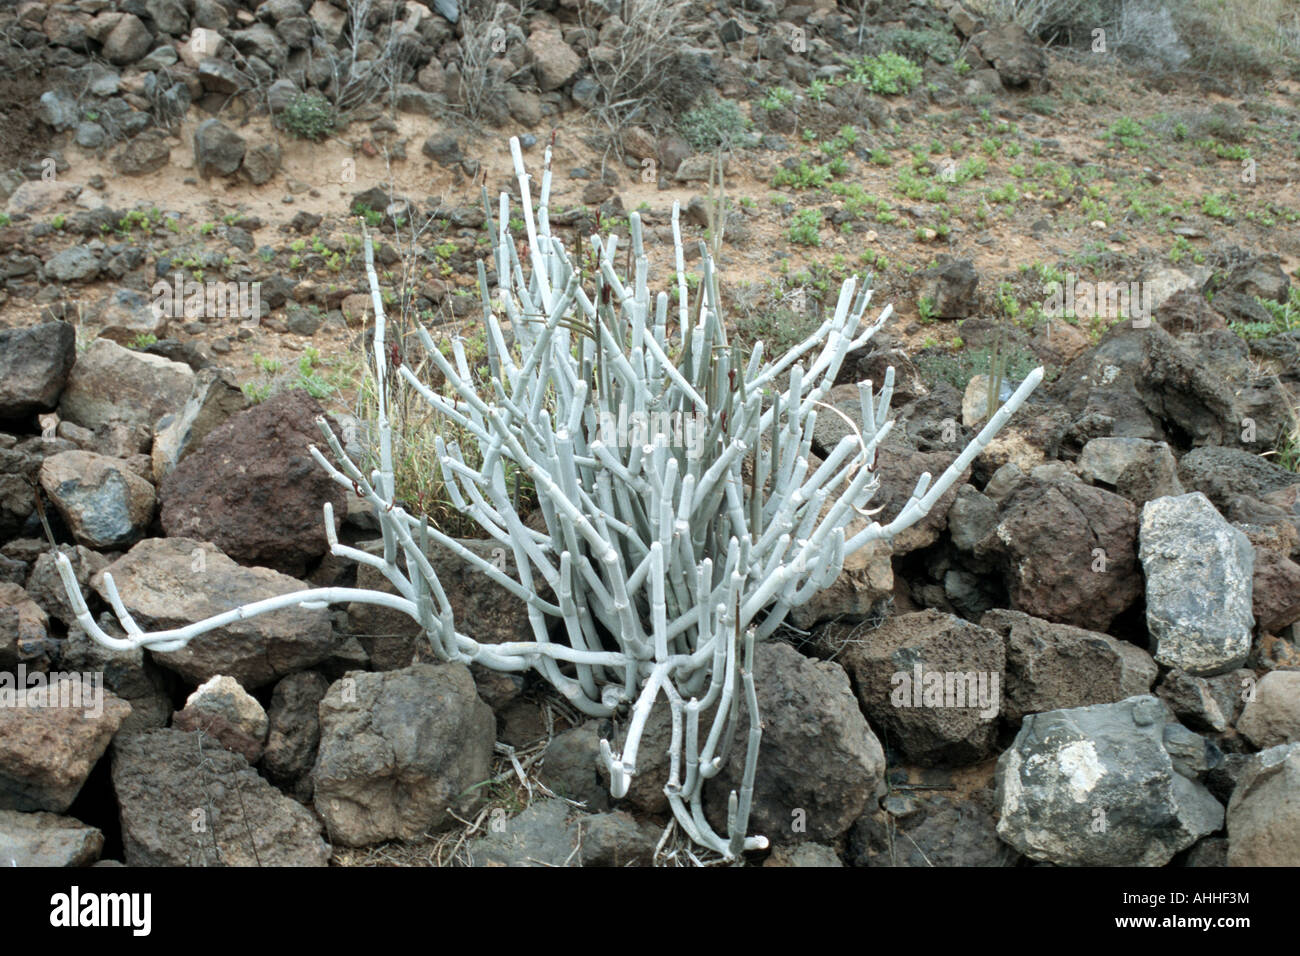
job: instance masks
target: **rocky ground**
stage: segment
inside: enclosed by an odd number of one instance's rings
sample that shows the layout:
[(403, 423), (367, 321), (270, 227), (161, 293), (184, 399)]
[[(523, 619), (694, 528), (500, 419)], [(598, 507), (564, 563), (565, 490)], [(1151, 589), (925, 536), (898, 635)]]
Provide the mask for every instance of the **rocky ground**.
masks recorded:
[[(363, 227), (377, 239), (378, 270), (400, 334), (420, 322), (484, 362), (476, 264), (488, 248), (481, 191), (517, 193), (505, 140), (516, 135), (534, 172), (553, 142), (552, 221), (571, 243), (642, 215), (656, 266), (671, 273), (671, 206), (680, 202), (688, 237), (716, 242), (733, 337), (780, 351), (816, 329), (845, 276), (869, 273), (896, 319), (847, 365), (831, 401), (860, 425), (857, 381), (895, 369), (896, 428), (877, 459), (885, 515), (897, 514), (923, 470), (939, 475), (980, 428), (994, 365), (1011, 385), (1041, 363), (1047, 381), (922, 524), (857, 558), (756, 655), (763, 741), (751, 828), (773, 842), (763, 865), (1298, 865), (1300, 764), (1300, 238), (1300, 66), (1166, 17), (1109, 50), (1045, 43), (976, 2), (624, 4), (618, 14), (566, 0), (526, 8), (333, 0), (84, 0), (0, 10), (0, 673), (101, 676), (107, 692), (97, 714), (52, 705), (34, 685), (0, 685), (0, 864), (632, 865), (713, 862), (666, 826), (668, 712), (652, 715), (629, 797), (612, 802), (598, 767), (599, 741), (626, 728), (581, 717), (538, 682), (433, 662), (409, 619), (372, 606), (290, 611), (239, 622), (172, 652), (113, 652), (87, 638), (61, 586), (43, 520), (71, 561), (96, 619), (116, 628), (102, 572), (108, 569), (141, 627), (174, 627), (309, 583), (379, 587), (374, 571), (328, 556), (320, 504), (332, 503), (343, 541), (372, 548), (377, 526), (309, 457), (323, 409), (352, 453), (366, 456), (373, 384), (364, 371), (370, 303), (361, 256)], [(463, 628), (482, 642), (516, 640), (530, 631), (524, 606), (452, 555), (431, 555)], [(402, 497), (459, 536), (472, 533), (428, 476), (429, 424), (401, 410)], [(178, 281), (245, 291), (246, 312), (154, 308)], [(1053, 289), (1140, 283), (1129, 307), (1051, 310)], [(984, 696), (955, 707), (925, 675), (969, 675)], [(742, 770), (734, 757), (707, 809), (717, 822)], [(834, 448), (849, 424), (824, 414), (813, 451)], [(399, 334), (395, 357), (418, 363), (418, 345)]]

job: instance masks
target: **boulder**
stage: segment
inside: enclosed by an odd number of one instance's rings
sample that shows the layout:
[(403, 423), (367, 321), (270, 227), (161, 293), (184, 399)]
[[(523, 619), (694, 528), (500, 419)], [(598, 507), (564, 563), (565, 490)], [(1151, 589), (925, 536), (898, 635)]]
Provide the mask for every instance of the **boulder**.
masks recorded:
[(0, 420), (20, 418), (54, 410), (76, 359), (74, 326), (65, 322), (50, 322), (25, 328), (0, 330)]
[(205, 179), (215, 175), (231, 175), (237, 171), (243, 161), (247, 147), (242, 137), (216, 118), (205, 120), (195, 129), (193, 145), (196, 171)]
[(1227, 510), (1236, 496), (1245, 495), (1258, 499), (1300, 483), (1300, 476), (1281, 467), (1256, 454), (1241, 449), (1218, 447), (1195, 448), (1179, 460), (1179, 478), (1186, 490), (1203, 493), (1217, 509)]
[[(59, 666), (66, 670), (77, 670), (83, 673), (102, 673), (105, 686), (120, 698), (131, 705), (131, 713), (120, 723), (118, 736), (166, 726), (173, 709), (170, 683), (163, 671), (151, 662), (142, 648), (126, 651), (113, 650), (90, 638), (76, 623), (69, 625), (67, 638), (60, 645)], [(100, 619), (100, 626), (114, 637), (121, 638), (126, 635), (106, 612)]]
[(600, 721), (591, 720), (577, 727), (562, 732), (552, 737), (545, 750), (539, 780), (557, 796), (580, 803), (589, 811), (602, 811), (609, 808), (610, 794), (600, 775)]
[(248, 400), (236, 383), (221, 369), (205, 369), (197, 373), (190, 396), (183, 407), (174, 414), (164, 415), (158, 422), (151, 450), (152, 472), (155, 482), (161, 482), (179, 462), (196, 449), (213, 429), (247, 407)]
[(535, 25), (527, 38), (526, 47), (531, 60), (538, 85), (542, 92), (548, 92), (562, 87), (582, 69), (582, 60), (565, 42), (559, 30)]
[(1276, 634), (1300, 619), (1300, 565), (1274, 550), (1267, 548), (1256, 548), (1252, 585), (1252, 613), (1261, 630)]
[(1006, 683), (1003, 701), (1002, 715), (1016, 724), (1028, 714), (1117, 701), (1148, 693), (1157, 676), (1157, 665), (1144, 650), (1106, 634), (1044, 621), (1016, 611), (997, 609), (985, 613), (979, 624), (1002, 635), (1006, 640)]
[(202, 731), (219, 742), (225, 749), (240, 754), (252, 765), (261, 758), (269, 727), (268, 717), (261, 704), (244, 690), (234, 678), (218, 675), (200, 685), (187, 699), (184, 708), (173, 715), (172, 727), (184, 731)]
[(49, 649), (49, 622), (46, 613), (19, 584), (6, 581), (0, 583), (0, 668), (11, 669), (20, 662), (29, 662), (41, 659)]
[(148, 52), (152, 43), (152, 37), (149, 30), (138, 17), (130, 13), (124, 13), (102, 41), (103, 45), (102, 53), (105, 59), (116, 65), (126, 65), (138, 60)]
[(103, 687), (102, 680), (73, 673), (27, 673), (21, 668), (17, 674), (0, 672), (0, 809), (26, 811), (43, 810), (61, 814), (71, 806), (89, 774), (131, 709), (130, 705)]
[(78, 542), (91, 548), (110, 549), (125, 546), (140, 538), (147, 530), (154, 513), (155, 497), (152, 485), (129, 469), (122, 460), (83, 451), (67, 451), (45, 459), (39, 473), (39, 482)]
[(946, 319), (961, 319), (975, 314), (980, 304), (978, 293), (979, 274), (971, 260), (941, 255), (936, 265), (922, 274), (918, 301), (928, 301), (931, 316)]
[(116, 171), (126, 176), (143, 176), (157, 171), (167, 166), (170, 159), (170, 149), (164, 137), (156, 131), (148, 130), (134, 136), (112, 155), (110, 161)]
[(1249, 689), (1255, 687), (1256, 679), (1253, 671), (1242, 669), (1206, 678), (1193, 676), (1173, 668), (1163, 677), (1155, 693), (1169, 704), (1177, 718), (1195, 731), (1222, 733), (1235, 723), (1242, 710), (1244, 697)]
[(159, 339), (166, 337), (169, 323), (167, 311), (157, 307), (156, 301), (135, 290), (119, 288), (104, 297), (85, 316), (84, 327), (95, 335), (128, 346), (142, 336), (152, 336)]
[(1290, 867), (1300, 866), (1300, 802), (1296, 796), (1300, 791), (1300, 743), (1271, 748), (1252, 757), (1229, 802), (1227, 814), (1228, 846), (1227, 865), (1232, 866), (1267, 866)]
[(70, 817), (44, 812), (26, 813), (0, 809), (0, 865), (14, 867), (80, 867), (90, 865), (98, 859), (104, 843), (103, 832)]
[(1244, 534), (1224, 520), (1204, 496), (1199, 492), (1149, 501), (1142, 510), (1139, 551), (1146, 579), (1147, 626), (1155, 644), (1155, 661), (1195, 676), (1217, 675), (1241, 666), (1250, 652), (1254, 620), (1251, 609), (1254, 550)]
[(1130, 501), (1110, 492), (1075, 481), (1027, 478), (1021, 480), (1000, 500), (997, 525), (974, 547), (975, 557), (993, 561), (1005, 581), (1012, 608), (1042, 619), (1102, 632), (1140, 597), (1141, 583), (1137, 561), (1136, 509)]
[(971, 764), (993, 755), (1005, 673), (1004, 641), (997, 633), (949, 614), (928, 610), (894, 616), (843, 648), (840, 659), (849, 674), (863, 712), (889, 748), (914, 763), (926, 766)]
[[(857, 706), (847, 675), (838, 663), (808, 659), (786, 643), (762, 642), (755, 647), (754, 672), (762, 734), (748, 833), (765, 835), (773, 845), (789, 845), (808, 841), (828, 843), (843, 835), (884, 785), (885, 761), (881, 745)], [(716, 832), (725, 834), (729, 793), (741, 787), (749, 725), (748, 711), (742, 703), (731, 757), (719, 774), (705, 785), (705, 810)]]
[(1007, 22), (972, 36), (970, 42), (982, 58), (993, 66), (1002, 82), (1009, 87), (1038, 86), (1044, 80), (1048, 66), (1047, 57), (1043, 50), (1043, 45), (1022, 26), (1014, 22)]
[(315, 419), (325, 413), (317, 401), (300, 389), (290, 389), (239, 413), (212, 429), (196, 450), (183, 459), (159, 485), (160, 521), (166, 534), (209, 540), (238, 561), (266, 566), (294, 575), (303, 575), (308, 563), (326, 553), (328, 544), (321, 522), (323, 502), (332, 503), (337, 528), (346, 510), (347, 490), (336, 484), (310, 454), (309, 446), (325, 444)]
[(1097, 866), (1162, 866), (1184, 849), (1223, 826), (1223, 807), (1198, 780), (1180, 771), (1188, 769), (1169, 752), (1182, 742), (1185, 729), (1173, 722), (1163, 702), (1147, 694), (1112, 703), (1027, 715), (1011, 747), (997, 761), (998, 836), (1031, 859), (1062, 865)]
[(59, 405), (60, 417), (92, 430), (113, 421), (147, 425), (151, 430), (158, 418), (183, 406), (192, 389), (194, 373), (188, 365), (125, 348), (110, 340), (97, 338), (77, 360), (71, 371)]
[(1287, 744), (1300, 743), (1300, 671), (1271, 671), (1258, 680), (1253, 698), (1248, 701), (1237, 723), (1237, 728), (1252, 744), (1261, 749)]
[(269, 729), (262, 760), (262, 768), (268, 778), (300, 799), (310, 800), (311, 784), (309, 775), (316, 758), (320, 738), (319, 705), (328, 691), (329, 681), (317, 671), (305, 671), (288, 675), (276, 684), (267, 716)]
[(116, 740), (112, 751), (112, 782), (120, 813), (125, 862), (130, 866), (326, 866), (332, 851), (322, 838), (320, 825), (310, 811), (275, 789), (241, 758), (202, 733), (160, 728)]
[(495, 736), (495, 722), (490, 708), (478, 698), (470, 671), (461, 664), (421, 664), (400, 670), (377, 673), (352, 672), (334, 684), (320, 704), (320, 745), (313, 772), (314, 804), (334, 842), (349, 846), (364, 846), (390, 839), (413, 839), (454, 822), (453, 811), (463, 815), (482, 802), (482, 784), (489, 779)]
[[(210, 543), (180, 537), (142, 540), (91, 580), (96, 592), (105, 595), (103, 575), (111, 573), (124, 605), (141, 627), (148, 630), (182, 627), (246, 604), (304, 589), (302, 582), (268, 569), (239, 566)], [(240, 620), (196, 637), (179, 650), (153, 653), (154, 661), (196, 685), (218, 675), (229, 675), (246, 688), (256, 689), (295, 671), (307, 669), (327, 659), (338, 645), (326, 610), (295, 607)]]
[(856, 821), (848, 836), (846, 858), (851, 865), (870, 867), (999, 867), (1015, 865), (1019, 855), (1009, 846), (998, 840), (991, 792), (980, 791), (968, 797), (947, 793), (922, 791), (917, 793), (891, 796), (882, 801), (883, 808), (876, 808)]
[(586, 814), (576, 811), (562, 800), (548, 798), (537, 801), (514, 817), (507, 817), (503, 810), (495, 811), (489, 822), (487, 834), (471, 843), (467, 850), (472, 866), (565, 866), (618, 867), (651, 865), (659, 835), (658, 828), (640, 823), (624, 812)]

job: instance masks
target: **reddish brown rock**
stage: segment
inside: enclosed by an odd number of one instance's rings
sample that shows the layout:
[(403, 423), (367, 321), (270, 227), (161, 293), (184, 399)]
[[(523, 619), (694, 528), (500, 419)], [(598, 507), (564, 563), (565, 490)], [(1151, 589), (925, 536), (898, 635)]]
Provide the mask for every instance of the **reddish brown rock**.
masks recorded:
[(1114, 618), (1130, 607), (1142, 593), (1143, 580), (1138, 570), (1136, 509), (1132, 502), (1116, 494), (1075, 481), (1046, 481), (1030, 479), (1022, 481), (1001, 503), (997, 526), (975, 546), (975, 555), (996, 561), (1002, 570), (1013, 609), (1051, 621), (1105, 632)]
[(229, 556), (242, 563), (268, 567), (299, 577), (309, 564), (327, 551), (321, 507), (327, 500), (334, 507), (336, 527), (346, 509), (346, 490), (334, 483), (307, 450), (311, 444), (324, 447), (324, 438), (314, 420), (325, 412), (307, 392), (292, 389), (234, 416), (210, 432), (199, 448), (183, 460), (160, 486), (161, 524), (168, 537), (184, 536), (213, 542)]
[(1252, 610), (1258, 627), (1262, 630), (1276, 633), (1287, 626), (1300, 619), (1300, 566), (1272, 549), (1256, 548), (1252, 597)]

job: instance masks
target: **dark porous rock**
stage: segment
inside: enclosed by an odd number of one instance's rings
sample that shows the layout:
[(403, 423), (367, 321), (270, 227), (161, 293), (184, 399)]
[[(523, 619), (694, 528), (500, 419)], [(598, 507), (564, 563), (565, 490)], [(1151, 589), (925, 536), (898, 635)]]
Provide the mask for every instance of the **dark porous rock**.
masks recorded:
[(610, 795), (600, 776), (600, 721), (594, 720), (556, 735), (547, 745), (538, 779), (557, 796), (583, 804), (588, 811), (602, 811), (609, 807)]
[[(868, 504), (871, 509), (883, 507), (879, 520), (892, 521), (912, 497), (920, 473), (927, 471), (937, 480), (957, 458), (957, 454), (943, 451), (917, 452), (899, 445), (887, 444), (878, 450), (875, 468), (881, 487)], [(964, 474), (938, 499), (925, 517), (896, 536), (891, 543), (893, 555), (902, 555), (934, 544), (947, 526), (948, 512), (964, 480)]]
[[(1227, 330), (1182, 334), (1176, 338), (1157, 325), (1135, 328), (1130, 320), (1115, 324), (1096, 345), (1070, 363), (1047, 391), (1074, 419), (1073, 439), (1081, 444), (1089, 438), (1107, 435), (1165, 441), (1175, 447), (1222, 446), (1267, 447), (1276, 441), (1289, 420), (1284, 391), (1272, 377), (1252, 367), (1247, 346)], [(1102, 430), (1085, 428), (1087, 422), (1106, 422)], [(1249, 417), (1255, 428), (1247, 430), (1242, 423)]]
[[(249, 603), (305, 589), (302, 582), (266, 568), (241, 567), (208, 542), (184, 538), (145, 539), (95, 577), (91, 584), (103, 597), (106, 593), (103, 576), (111, 573), (124, 605), (140, 626), (148, 630), (179, 628)], [(295, 671), (307, 669), (329, 658), (339, 645), (326, 610), (295, 607), (241, 620), (198, 636), (178, 650), (152, 653), (155, 662), (196, 684), (222, 674), (235, 678), (245, 688), (256, 689)]]
[(239, 562), (267, 566), (297, 576), (305, 572), (307, 563), (323, 555), (329, 547), (321, 523), (323, 502), (332, 503), (337, 528), (346, 510), (346, 490), (334, 483), (307, 450), (311, 444), (323, 445), (323, 437), (314, 419), (325, 414), (317, 401), (300, 389), (291, 389), (233, 416), (212, 430), (195, 451), (181, 461), (160, 485), (161, 523), (167, 536), (185, 536), (210, 541)]
[(1300, 476), (1283, 468), (1256, 454), (1239, 449), (1218, 447), (1203, 447), (1191, 451), (1179, 460), (1179, 478), (1186, 490), (1202, 492), (1218, 509), (1227, 509), (1235, 495), (1246, 495), (1257, 499), (1300, 483)]
[(1019, 856), (1012, 848), (998, 839), (991, 792), (980, 791), (964, 799), (954, 794), (920, 792), (904, 799), (896, 814), (877, 807), (858, 819), (849, 833), (846, 858), (851, 866), (880, 867), (998, 867), (1014, 865)]
[(309, 800), (311, 796), (310, 772), (315, 761), (320, 738), (319, 704), (329, 690), (329, 681), (317, 671), (304, 671), (289, 675), (276, 684), (268, 713), (269, 730), (262, 758), (262, 768), (268, 779), (287, 790), (298, 799)]
[[(858, 708), (847, 676), (839, 664), (807, 658), (785, 643), (763, 642), (756, 646), (754, 668), (759, 717), (763, 729), (748, 833), (765, 835), (773, 846), (809, 841), (829, 843), (843, 834), (883, 785), (885, 762), (880, 744)], [(732, 755), (719, 774), (705, 786), (705, 810), (717, 833), (725, 833), (729, 793), (741, 787), (749, 722), (747, 708), (742, 704)]]
[(464, 816), (483, 801), (482, 787), (475, 787), (489, 779), (496, 727), (491, 710), (477, 695), (472, 677), (463, 664), (420, 664), (381, 673), (351, 673), (333, 684), (320, 705), (320, 745), (313, 772), (314, 804), (334, 842), (350, 846), (364, 846), (389, 839), (413, 839), (453, 823), (452, 811)]
[(243, 757), (222, 748), (219, 743), (200, 732), (160, 729), (116, 739), (112, 753), (112, 780), (120, 813), (125, 860), (128, 866), (325, 866), (332, 853), (313, 814), (262, 779)]
[(489, 819), (486, 835), (472, 842), (468, 849), (471, 865), (482, 867), (511, 866), (555, 866), (619, 867), (651, 865), (659, 833), (654, 827), (638, 822), (625, 812), (583, 814), (559, 799), (548, 798), (537, 801), (516, 816), (507, 816), (503, 810), (495, 810)]
[(1029, 479), (1020, 480), (1000, 503), (998, 524), (974, 549), (976, 557), (993, 561), (1002, 573), (1013, 609), (1048, 620), (1103, 632), (1140, 597), (1142, 585), (1137, 559), (1137, 513), (1133, 503), (1111, 492), (1074, 481)]
[(1252, 590), (1252, 611), (1259, 629), (1276, 634), (1300, 619), (1300, 565), (1275, 551), (1267, 548), (1256, 548)]
[(15, 419), (55, 409), (75, 360), (75, 329), (70, 322), (49, 322), (26, 328), (0, 330), (0, 420)]
[(1196, 778), (1183, 756), (1183, 737), (1195, 735), (1173, 722), (1165, 703), (1148, 694), (1119, 702), (1027, 715), (1012, 746), (999, 758), (997, 769), (998, 836), (1032, 859), (1063, 865), (1106, 866), (1161, 866), (1200, 839), (1222, 828), (1224, 808)]
[(26, 674), (26, 686), (20, 686), (15, 673), (0, 673), (0, 778), (0, 809), (25, 811), (42, 810), (63, 814), (72, 804), (91, 770), (132, 708), (103, 686), (97, 678), (86, 679), (80, 674), (62, 675)]
[(897, 615), (844, 648), (840, 659), (851, 677), (860, 705), (887, 748), (922, 766), (971, 764), (991, 756), (996, 737), (1005, 667), (1004, 641), (996, 632), (936, 610)]
[(1006, 684), (1003, 699), (1003, 716), (1016, 724), (1029, 713), (1117, 701), (1149, 692), (1159, 669), (1145, 650), (1103, 633), (1037, 619), (1017, 611), (996, 608), (984, 614), (979, 623), (1006, 638)]

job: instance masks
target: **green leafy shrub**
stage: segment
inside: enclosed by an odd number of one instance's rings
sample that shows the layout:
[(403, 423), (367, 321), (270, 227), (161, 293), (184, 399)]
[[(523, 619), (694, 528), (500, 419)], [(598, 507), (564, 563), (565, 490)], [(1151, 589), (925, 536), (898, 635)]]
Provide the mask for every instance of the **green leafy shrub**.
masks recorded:
[(745, 144), (749, 138), (750, 122), (736, 102), (719, 98), (710, 103), (687, 111), (678, 123), (679, 130), (690, 145), (702, 151), (718, 148), (729, 148)]
[(336, 115), (334, 109), (327, 99), (318, 93), (301, 93), (293, 99), (280, 115), (279, 122), (282, 127), (296, 137), (318, 142), (324, 139), (336, 128)]
[(810, 246), (820, 246), (821, 240), (819, 232), (822, 222), (822, 212), (817, 209), (804, 209), (795, 213), (792, 224), (788, 232), (788, 238), (793, 243)]
[(872, 92), (883, 95), (896, 95), (908, 93), (923, 81), (923, 69), (904, 56), (893, 52), (885, 52), (877, 56), (866, 56), (853, 65), (848, 80), (862, 85)]

